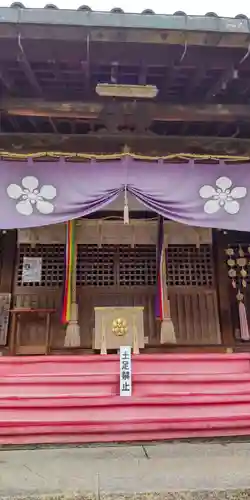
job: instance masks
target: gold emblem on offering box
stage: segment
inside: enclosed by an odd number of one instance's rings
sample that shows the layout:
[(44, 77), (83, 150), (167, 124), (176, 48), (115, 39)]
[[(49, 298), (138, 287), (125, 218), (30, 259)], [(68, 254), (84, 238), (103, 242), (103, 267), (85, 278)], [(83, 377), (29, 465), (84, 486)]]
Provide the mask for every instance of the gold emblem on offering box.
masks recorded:
[(127, 323), (125, 319), (121, 318), (116, 318), (118, 319), (113, 320), (112, 325), (112, 331), (114, 335), (119, 336), (124, 336), (127, 332)]

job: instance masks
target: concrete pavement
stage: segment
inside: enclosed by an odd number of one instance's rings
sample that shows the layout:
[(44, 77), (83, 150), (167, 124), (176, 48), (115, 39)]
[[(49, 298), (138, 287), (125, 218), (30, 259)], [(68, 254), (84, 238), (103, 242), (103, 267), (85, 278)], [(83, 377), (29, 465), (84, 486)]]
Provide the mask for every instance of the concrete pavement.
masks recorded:
[[(70, 495), (80, 493), (81, 497), (86, 496), (99, 498), (103, 495), (123, 494), (128, 495), (136, 493), (162, 493), (180, 490), (207, 490), (250, 489), (250, 443), (246, 442), (222, 443), (169, 443), (140, 446), (109, 446), (62, 448), (52, 449), (0, 450), (0, 497), (21, 495), (28, 498), (33, 495), (58, 494)], [(250, 498), (250, 493), (246, 497), (244, 492), (244, 498)]]

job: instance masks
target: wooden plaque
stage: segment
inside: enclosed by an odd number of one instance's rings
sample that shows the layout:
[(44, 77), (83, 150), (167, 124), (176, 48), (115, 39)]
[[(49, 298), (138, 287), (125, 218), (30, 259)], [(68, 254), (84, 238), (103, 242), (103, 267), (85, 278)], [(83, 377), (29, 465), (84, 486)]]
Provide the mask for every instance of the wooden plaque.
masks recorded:
[(9, 317), (11, 298), (11, 294), (7, 293), (1, 293), (0, 296), (0, 344), (1, 346), (5, 346), (7, 342), (8, 327), (9, 321)]

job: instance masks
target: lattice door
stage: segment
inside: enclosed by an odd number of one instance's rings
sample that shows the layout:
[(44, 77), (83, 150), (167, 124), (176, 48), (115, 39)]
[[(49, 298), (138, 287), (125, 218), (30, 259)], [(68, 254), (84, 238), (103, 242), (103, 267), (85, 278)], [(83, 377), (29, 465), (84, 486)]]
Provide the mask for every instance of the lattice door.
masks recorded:
[(194, 286), (203, 287), (212, 287), (214, 284), (214, 273), (213, 268), (212, 247), (209, 245), (202, 245), (198, 248), (194, 245), (170, 245), (167, 250), (167, 263), (168, 275), (167, 277), (169, 286), (181, 286), (190, 287)]
[(77, 286), (87, 286), (102, 287), (115, 285), (116, 280), (115, 273), (115, 264), (116, 246), (105, 246), (99, 247), (96, 245), (78, 245), (77, 275)]
[(144, 331), (146, 337), (155, 336), (154, 303), (155, 281), (156, 277), (155, 246), (147, 246), (142, 245), (132, 248), (128, 245), (103, 245), (101, 248), (96, 245), (78, 245), (78, 252), (77, 281), (79, 288), (79, 303), (80, 321), (85, 330), (85, 347), (91, 347), (92, 343), (92, 334), (94, 326), (94, 306), (144, 306)]
[(118, 268), (117, 281), (120, 286), (151, 286), (156, 284), (156, 251), (155, 246), (138, 245), (134, 248), (123, 246), (119, 247), (119, 264)]
[[(28, 244), (21, 244), (19, 248), (16, 282), (16, 287), (40, 287), (51, 288), (60, 286), (63, 284), (65, 268), (65, 246), (61, 244), (40, 244), (33, 247)], [(23, 261), (24, 257), (36, 257), (42, 259), (42, 266), (41, 281), (37, 282), (23, 283), (22, 279), (23, 267)]]
[(174, 322), (177, 338), (179, 344), (216, 344), (220, 343), (220, 331), (217, 298), (215, 287), (212, 246), (205, 244), (198, 248), (194, 245), (170, 245), (167, 250), (168, 280), (172, 318)]
[(122, 287), (143, 286), (148, 286), (155, 285), (156, 279), (156, 255), (155, 246), (138, 245), (133, 248), (128, 245), (119, 246), (113, 245), (106, 245), (99, 247), (96, 245), (78, 245), (77, 286), (88, 286), (105, 287), (118, 286)]
[[(77, 278), (77, 283), (80, 296), (79, 301), (80, 319), (83, 331), (89, 330), (89, 339), (93, 326), (92, 313), (95, 305), (108, 305), (108, 301), (117, 301), (117, 305), (144, 305), (146, 312), (146, 317), (145, 321), (150, 335), (154, 330), (155, 326), (154, 309), (154, 298), (156, 279), (156, 247), (152, 245), (137, 245), (133, 248), (128, 245), (78, 245)], [(169, 245), (167, 250), (168, 282), (172, 314), (175, 324), (179, 343), (210, 343), (216, 343), (218, 339), (218, 322), (217, 299), (215, 289), (212, 250), (211, 246), (203, 244), (198, 248), (194, 245)], [(52, 244), (31, 246), (22, 243), (19, 248), (19, 257), (17, 265), (16, 282), (16, 295), (19, 295), (19, 304), (16, 300), (16, 306), (29, 307), (53, 307), (60, 308), (60, 302), (53, 303), (50, 293), (62, 289), (64, 276), (65, 256), (65, 245)], [(42, 274), (40, 283), (22, 283), (23, 257), (38, 257), (42, 259)]]

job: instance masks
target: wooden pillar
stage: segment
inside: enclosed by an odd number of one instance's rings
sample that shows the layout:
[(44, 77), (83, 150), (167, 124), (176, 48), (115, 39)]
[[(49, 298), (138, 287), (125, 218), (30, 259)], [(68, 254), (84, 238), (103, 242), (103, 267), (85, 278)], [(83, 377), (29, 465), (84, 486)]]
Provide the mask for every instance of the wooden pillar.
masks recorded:
[(222, 345), (230, 347), (235, 346), (235, 341), (233, 329), (233, 325), (230, 296), (228, 272), (226, 262), (225, 249), (227, 246), (226, 235), (224, 235), (223, 231), (214, 231), (213, 234), (214, 251), (215, 265), (215, 277), (217, 289), (219, 311)]
[(17, 234), (15, 230), (12, 231), (9, 231), (1, 235), (0, 239), (1, 251), (0, 250), (1, 258), (0, 286), (0, 293), (12, 293), (12, 287), (14, 275), (17, 244)]
[[(5, 346), (7, 341), (8, 346), (12, 345), (11, 325), (10, 318), (8, 322), (9, 312), (9, 307), (11, 307), (12, 300), (11, 293), (12, 295), (13, 282), (15, 270), (15, 264), (17, 244), (17, 233), (14, 229), (13, 231), (7, 231), (6, 233), (2, 233), (0, 237), (0, 267), (0, 294), (6, 294), (7, 298), (2, 295), (2, 301), (7, 305), (2, 305), (1, 313), (2, 317), (1, 316), (2, 329), (0, 339), (0, 345)], [(7, 326), (3, 327), (4, 323)], [(8, 299), (8, 294), (10, 295)]]

